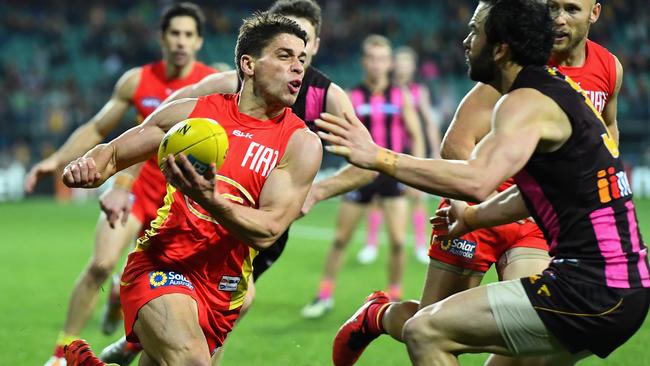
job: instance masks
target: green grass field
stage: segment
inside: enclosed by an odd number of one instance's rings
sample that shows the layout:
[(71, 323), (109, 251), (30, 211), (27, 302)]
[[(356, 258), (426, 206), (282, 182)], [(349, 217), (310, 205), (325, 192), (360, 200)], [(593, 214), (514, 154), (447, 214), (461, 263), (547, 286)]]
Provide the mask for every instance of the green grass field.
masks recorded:
[[(62, 325), (71, 287), (92, 251), (94, 227), (99, 209), (96, 200), (81, 204), (59, 204), (49, 200), (32, 199), (24, 202), (0, 204), (0, 261), (0, 366), (42, 365), (51, 354), (56, 336)], [(316, 207), (312, 214), (293, 225), (287, 251), (276, 265), (259, 280), (257, 300), (250, 312), (233, 331), (226, 346), (224, 365), (330, 365), (331, 342), (338, 327), (358, 306), (368, 293), (386, 285), (385, 260), (385, 245), (378, 262), (368, 266), (358, 265), (354, 257), (362, 242), (364, 234), (360, 231), (351, 246), (345, 268), (338, 279), (335, 310), (322, 319), (313, 321), (303, 320), (299, 315), (300, 308), (314, 297), (326, 251), (332, 238), (337, 202), (331, 201)], [(650, 365), (650, 321), (645, 326), (626, 344), (605, 360), (591, 358), (581, 363), (585, 365)], [(363, 356), (358, 365), (409, 365), (405, 346), (382, 336)], [(419, 298), (426, 266), (418, 263), (410, 256), (405, 281), (405, 297)], [(100, 306), (82, 336), (89, 340), (94, 349), (99, 350), (119, 336), (107, 337), (101, 334), (99, 328)], [(650, 238), (650, 200), (638, 200), (637, 207), (643, 233)], [(485, 355), (471, 355), (460, 358), (463, 365), (482, 365)], [(494, 275), (490, 272), (487, 280), (494, 280)]]

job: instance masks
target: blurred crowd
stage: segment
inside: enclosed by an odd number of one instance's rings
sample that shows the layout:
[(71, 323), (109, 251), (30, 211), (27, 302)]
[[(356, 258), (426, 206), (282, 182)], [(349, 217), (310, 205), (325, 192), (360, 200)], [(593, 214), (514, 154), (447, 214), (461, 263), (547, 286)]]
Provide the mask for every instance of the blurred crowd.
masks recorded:
[[(74, 128), (88, 120), (106, 101), (117, 78), (128, 68), (150, 62), (159, 58), (157, 19), (161, 10), (170, 1), (130, 0), (97, 1), (56, 0), (52, 1), (3, 1), (0, 5), (0, 175), (19, 166), (26, 167), (50, 153), (61, 144)], [(368, 33), (386, 34), (396, 45), (409, 45), (416, 49), (420, 57), (419, 77), (431, 87), (433, 102), (443, 121), (449, 121), (458, 102), (472, 84), (465, 76), (466, 68), (461, 43), (467, 32), (467, 23), (476, 4), (474, 0), (417, 1), (413, 0), (320, 0), (324, 18), (321, 37), (321, 50), (314, 63), (342, 86), (349, 88), (360, 81), (359, 44)], [(601, 18), (592, 28), (591, 38), (607, 47), (618, 56), (625, 69), (625, 79), (619, 99), (619, 119), (624, 153), (635, 162), (649, 165), (650, 117), (650, 15), (646, 10), (648, 0), (612, 0), (604, 3)], [(236, 34), (241, 18), (255, 10), (267, 8), (272, 1), (241, 0), (226, 3), (199, 1), (207, 16), (206, 42), (199, 58), (207, 63), (232, 63)], [(0, 179), (0, 196), (3, 189)]]

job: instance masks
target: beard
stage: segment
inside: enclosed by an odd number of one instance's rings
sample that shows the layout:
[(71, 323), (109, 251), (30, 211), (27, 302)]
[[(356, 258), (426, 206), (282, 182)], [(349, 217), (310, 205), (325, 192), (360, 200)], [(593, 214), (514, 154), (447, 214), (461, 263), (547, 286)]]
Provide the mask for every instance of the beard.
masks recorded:
[(496, 72), (496, 63), (491, 54), (491, 47), (485, 45), (482, 49), (477, 57), (473, 59), (469, 58), (469, 66), (468, 73), (471, 80), (481, 82), (487, 84), (491, 82), (495, 78)]

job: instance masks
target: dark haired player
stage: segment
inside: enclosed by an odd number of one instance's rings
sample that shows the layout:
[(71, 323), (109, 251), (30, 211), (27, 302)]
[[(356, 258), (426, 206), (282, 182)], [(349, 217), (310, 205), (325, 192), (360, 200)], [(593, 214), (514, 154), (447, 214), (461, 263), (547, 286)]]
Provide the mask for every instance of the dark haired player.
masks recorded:
[[(146, 158), (156, 151), (165, 131), (181, 120), (198, 116), (217, 119), (227, 132), (230, 143), (227, 159), (217, 173), (212, 167), (203, 177), (196, 173), (184, 154), (167, 159), (164, 169), (168, 184), (165, 202), (151, 228), (139, 240), (135, 251), (131, 253), (121, 280), (120, 298), (124, 312), (127, 339), (144, 346), (140, 365), (210, 365), (212, 355), (223, 343), (239, 314), (251, 277), (253, 259), (259, 251), (271, 246), (298, 215), (321, 160), (321, 146), (318, 139), (288, 107), (296, 101), (304, 71), (306, 34), (298, 24), (286, 18), (267, 13), (258, 13), (244, 20), (239, 33), (235, 54), (238, 72), (244, 81), (239, 94), (214, 94), (196, 99), (188, 98), (168, 104), (151, 115), (142, 126), (134, 128), (107, 144), (99, 145), (66, 167), (62, 178), (67, 185), (77, 187), (97, 186), (117, 171)], [(100, 364), (82, 341), (73, 343), (65, 357), (70, 361), (89, 360), (81, 365)], [(260, 160), (250, 158), (262, 150)]]
[[(32, 168), (25, 182), (25, 189), (31, 192), (40, 178), (61, 168), (70, 161), (100, 142), (117, 127), (131, 105), (136, 108), (140, 123), (172, 92), (181, 87), (192, 84), (215, 71), (194, 59), (203, 42), (204, 16), (200, 8), (191, 3), (179, 3), (165, 9), (161, 17), (160, 32), (163, 60), (129, 70), (121, 76), (116, 85), (111, 98), (93, 118), (75, 131), (58, 151)], [(54, 353), (46, 366), (64, 366), (63, 346), (78, 337), (91, 315), (101, 286), (113, 270), (123, 251), (142, 230), (148, 228), (165, 194), (163, 177), (154, 160), (149, 160), (137, 179), (124, 173), (117, 176), (111, 189), (100, 198), (100, 205), (105, 214), (100, 215), (96, 230), (94, 253), (86, 267), (82, 272), (72, 292), (64, 326), (58, 337)], [(110, 333), (114, 327), (103, 330)], [(128, 199), (132, 191), (134, 200)], [(122, 224), (115, 224), (120, 219)]]
[[(514, 175), (518, 187), (512, 187), (479, 206), (470, 206), (455, 203), (452, 210), (442, 209), (435, 227), (442, 240), (461, 235), (473, 229), (503, 224), (532, 215), (542, 228), (554, 259), (540, 275), (482, 286), (462, 292), (421, 309), (404, 325), (403, 334), (412, 362), (417, 365), (458, 365), (457, 355), (470, 352), (489, 352), (511, 356), (541, 354), (547, 365), (569, 365), (593, 353), (603, 358), (622, 344), (640, 327), (648, 310), (650, 281), (645, 247), (639, 233), (635, 210), (615, 139), (589, 98), (577, 83), (553, 69), (542, 67), (547, 61), (556, 36), (547, 7), (541, 3), (521, 0), (481, 1), (470, 24), (471, 32), (465, 41), (472, 79), (488, 84), (504, 95), (495, 108), (491, 130), (467, 161), (420, 160), (375, 147), (357, 120), (346, 121), (329, 116), (317, 126), (336, 134), (320, 136), (336, 145), (331, 150), (344, 155), (355, 165), (385, 172), (408, 184), (433, 193), (473, 201), (484, 201), (504, 179)], [(347, 324), (366, 322), (377, 333), (377, 316), (387, 304), (378, 293), (373, 295)], [(335, 354), (335, 365), (352, 364), (353, 359)]]

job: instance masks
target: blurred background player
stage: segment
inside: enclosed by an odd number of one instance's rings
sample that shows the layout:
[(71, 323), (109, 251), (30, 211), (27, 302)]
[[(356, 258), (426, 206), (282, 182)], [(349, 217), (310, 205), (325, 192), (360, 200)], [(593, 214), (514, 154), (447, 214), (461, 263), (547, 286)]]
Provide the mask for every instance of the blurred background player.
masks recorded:
[[(317, 297), (302, 309), (302, 315), (307, 318), (316, 318), (322, 316), (333, 307), (333, 296), (336, 276), (342, 265), (345, 250), (368, 204), (376, 197), (384, 213), (390, 244), (390, 251), (388, 267), (389, 279), (389, 292), (394, 299), (401, 299), (401, 284), (405, 262), (405, 254), (403, 248), (405, 239), (408, 205), (404, 192), (404, 186), (389, 177), (380, 174), (373, 182), (347, 194), (339, 207), (335, 238), (327, 258)], [(417, 115), (412, 105), (408, 91), (392, 83), (389, 77), (392, 65), (392, 48), (389, 40), (383, 36), (371, 35), (365, 39), (362, 45), (362, 61), (365, 77), (363, 84), (353, 89), (349, 93), (356, 113), (371, 133), (373, 140), (382, 146), (390, 146), (399, 151), (405, 149), (410, 141), (413, 153), (420, 157), (424, 151), (423, 140)]]
[[(135, 251), (131, 253), (122, 277), (120, 294), (124, 310), (127, 339), (141, 342), (144, 350), (139, 365), (209, 365), (213, 354), (223, 343), (239, 314), (252, 272), (252, 261), (259, 251), (271, 246), (297, 216), (320, 164), (322, 153), (319, 139), (288, 107), (296, 101), (304, 71), (306, 34), (297, 23), (275, 14), (256, 13), (242, 23), (235, 52), (238, 72), (243, 81), (240, 94), (213, 94), (199, 98), (186, 98), (166, 105), (151, 115), (142, 126), (134, 127), (110, 143), (99, 145), (66, 167), (63, 178), (67, 185), (77, 187), (97, 186), (116, 172), (155, 153), (166, 131), (178, 122), (188, 118), (203, 117), (218, 120), (228, 135), (229, 143), (227, 158), (217, 172), (214, 163), (202, 176), (197, 173), (187, 157), (181, 154), (167, 157), (164, 170), (168, 183), (164, 209), (159, 210), (155, 225), (140, 238)], [(71, 360), (84, 355), (69, 355)]]
[[(32, 168), (25, 184), (26, 191), (32, 191), (40, 178), (56, 171), (73, 159), (100, 142), (118, 126), (131, 105), (135, 107), (140, 121), (147, 117), (172, 91), (198, 81), (216, 71), (195, 60), (196, 53), (200, 50), (203, 40), (204, 15), (198, 7), (191, 3), (179, 3), (165, 9), (160, 20), (160, 38), (163, 60), (129, 70), (122, 75), (115, 86), (112, 97), (94, 117), (75, 131), (58, 151)], [(148, 227), (165, 195), (164, 180), (154, 157), (146, 163), (137, 179), (127, 172), (116, 176), (113, 187), (100, 197), (100, 205), (104, 213), (100, 215), (97, 225), (93, 255), (77, 281), (71, 295), (64, 327), (57, 339), (54, 354), (46, 364), (50, 366), (65, 365), (63, 346), (78, 337), (93, 311), (100, 287), (111, 273), (124, 250), (140, 232)], [(118, 306), (111, 316), (119, 321), (120, 310)], [(116, 327), (114, 322), (104, 330), (112, 332)], [(131, 192), (134, 200), (130, 199)]]
[[(479, 285), (486, 271), (495, 264), (500, 280), (509, 280), (540, 273), (548, 266), (547, 244), (539, 228), (531, 222), (526, 221), (475, 231), (458, 238), (459, 242), (470, 245), (465, 248), (452, 247), (450, 241), (432, 243), (430, 250), (431, 262), (420, 302), (408, 301), (397, 303), (386, 303), (378, 316), (381, 331), (402, 342), (403, 323), (414, 315), (417, 310), (448, 297), (453, 294)], [(561, 71), (567, 70), (571, 78), (585, 88), (592, 101), (595, 95), (610, 99), (593, 104), (600, 111), (607, 110), (603, 117), (613, 136), (617, 136), (616, 109), (616, 98), (622, 82), (622, 70), (615, 56), (587, 38), (590, 25), (596, 22), (600, 14), (601, 6), (592, 0), (560, 0), (548, 2), (557, 35), (553, 46), (550, 64), (558, 66)], [(490, 122), (494, 107), (501, 94), (490, 85), (478, 83), (463, 99), (444, 138), (442, 146), (442, 158), (458, 160), (468, 160), (478, 141), (482, 140), (490, 130)], [(488, 361), (488, 365), (535, 365), (542, 361), (537, 358), (515, 359), (494, 355)], [(352, 350), (334, 349), (335, 353), (359, 356), (365, 345)], [(502, 192), (515, 182), (510, 180), (499, 187)], [(379, 334), (371, 332), (366, 343)]]
[[(407, 89), (410, 93), (414, 108), (418, 113), (420, 120), (425, 149), (425, 156), (429, 158), (438, 158), (440, 154), (440, 141), (441, 143), (439, 116), (433, 108), (429, 89), (425, 84), (416, 82), (415, 77), (418, 70), (418, 60), (416, 52), (410, 47), (402, 46), (395, 49), (394, 56), (393, 83), (397, 86)], [(425, 264), (429, 263), (426, 229), (427, 222), (426, 198), (422, 193), (412, 189), (408, 189), (407, 194), (412, 200), (412, 218), (416, 259)], [(367, 237), (366, 244), (357, 255), (358, 261), (363, 264), (374, 262), (378, 254), (378, 234), (381, 227), (382, 217), (381, 209), (373, 204), (368, 214)]]

